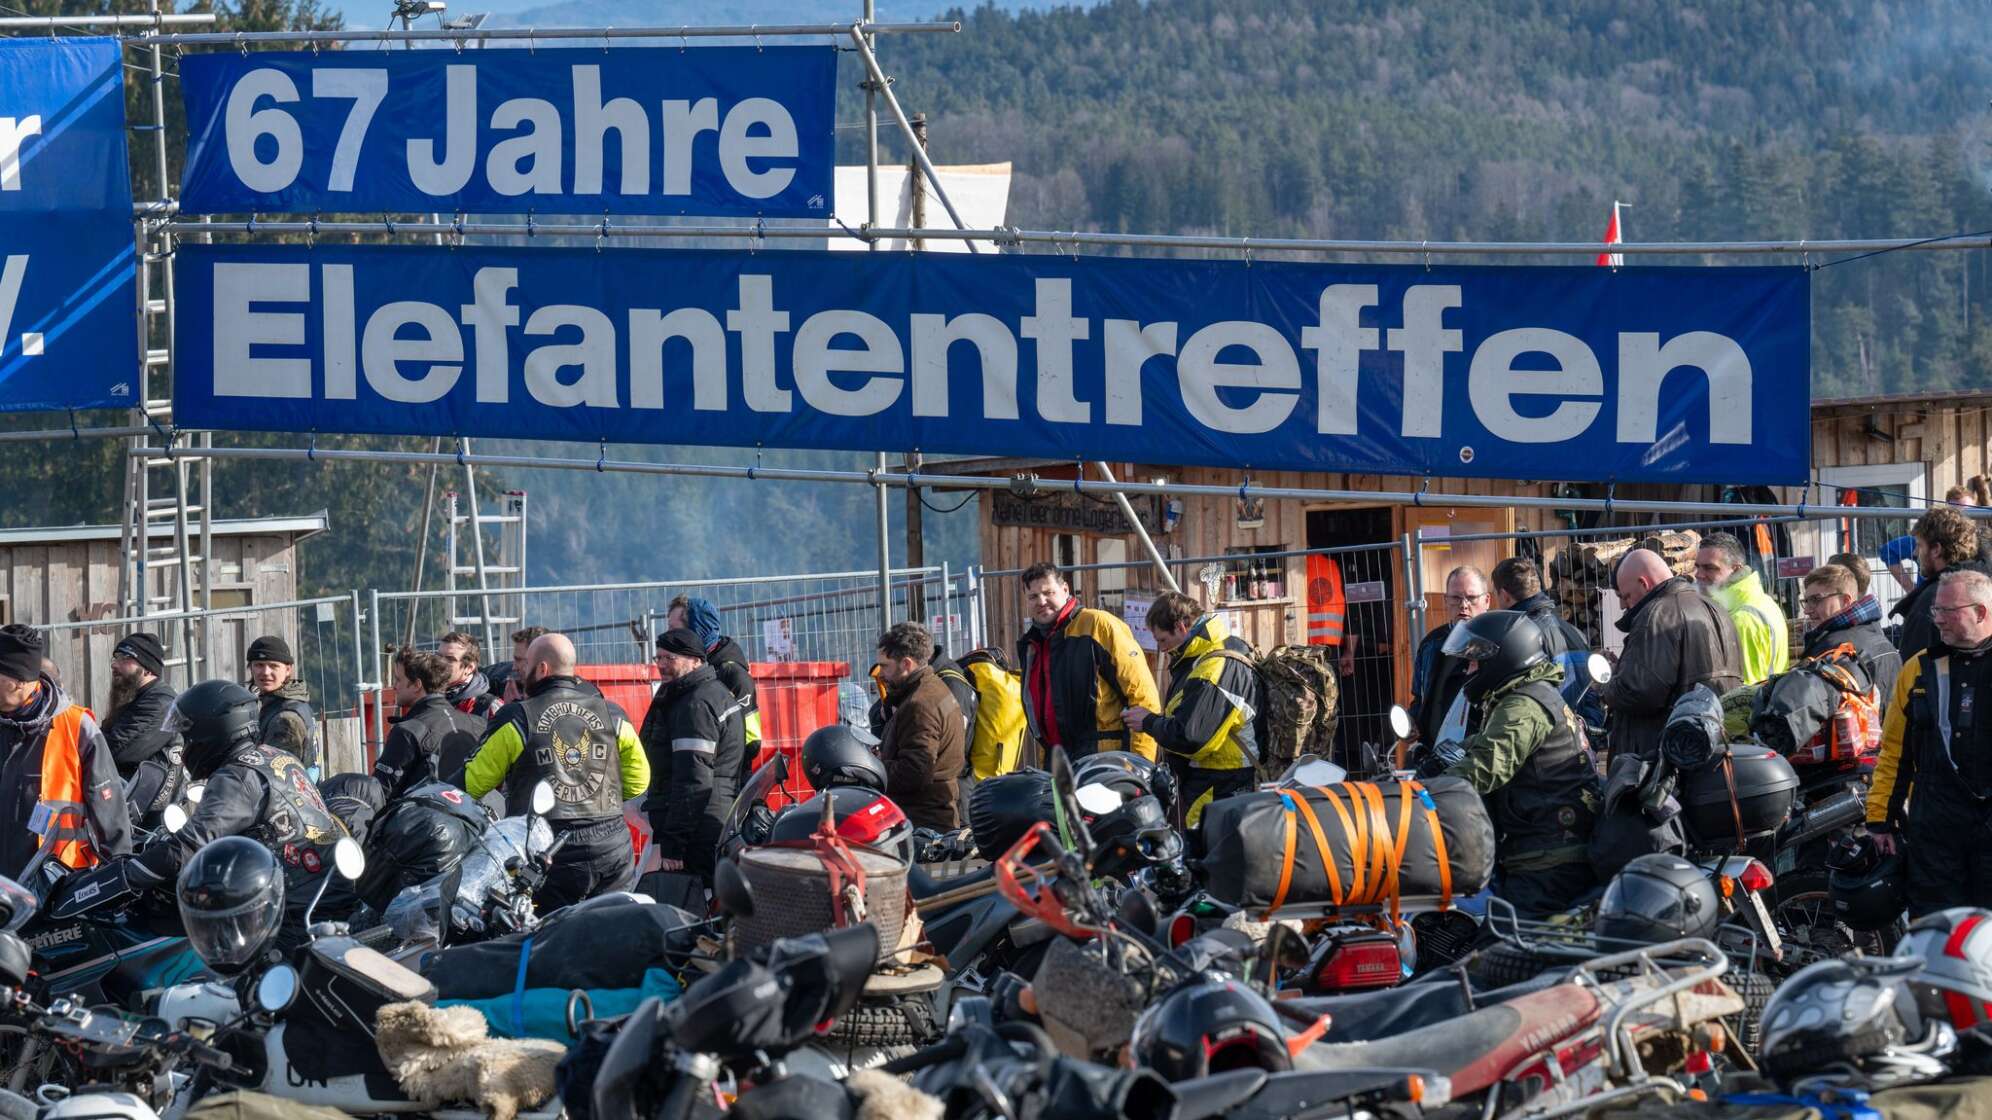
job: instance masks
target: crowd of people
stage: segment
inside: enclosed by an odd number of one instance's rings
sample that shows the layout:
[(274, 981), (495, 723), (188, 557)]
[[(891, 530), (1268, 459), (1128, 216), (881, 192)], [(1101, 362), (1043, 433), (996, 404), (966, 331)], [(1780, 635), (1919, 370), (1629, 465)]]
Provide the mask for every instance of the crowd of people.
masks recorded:
[[(1420, 777), (1458, 776), (1483, 794), (1497, 829), (1500, 891), (1526, 916), (1557, 911), (1598, 886), (1584, 850), (1600, 811), (1600, 755), (1654, 759), (1673, 705), (1699, 684), (1719, 694), (1774, 678), (1799, 660), (1850, 655), (1873, 686), (1883, 734), (1866, 814), (1876, 848), (1905, 857), (1911, 911), (1992, 904), (1992, 710), (1981, 721), (1977, 693), (1992, 690), (1992, 557), (1975, 522), (1948, 504), (1922, 515), (1908, 538), (1917, 565), (1888, 629), (1863, 556), (1840, 554), (1800, 580), (1804, 628), (1795, 632), (1735, 535), (1700, 537), (1689, 577), (1646, 547), (1626, 552), (1613, 571), (1622, 636), (1608, 680), (1591, 680), (1588, 638), (1561, 616), (1534, 559), (1510, 557), (1487, 572), (1461, 565), (1445, 578), (1446, 618), (1420, 641), (1413, 658), (1410, 762)], [(486, 663), (477, 638), (455, 631), (393, 657), (394, 718), (368, 777), (383, 804), (437, 781), (520, 814), (542, 780), (556, 793), (548, 824), (565, 837), (541, 896), (552, 907), (629, 885), (634, 869), (623, 806), (640, 798), (660, 868), (710, 884), (725, 814), (763, 757), (758, 700), (746, 657), (709, 601), (680, 596), (652, 652), (659, 684), (639, 725), (580, 673), (572, 641), (538, 626), (514, 631), (510, 663)], [(166, 650), (154, 633), (126, 634), (113, 649), (111, 712), (101, 723), (46, 671), (41, 635), (29, 626), (0, 626), (0, 873), (24, 874), (37, 859), (73, 868), (117, 861), (133, 891), (164, 882), (202, 842), (239, 833), (265, 842), (296, 876), (322, 875), (342, 826), (320, 797), (320, 724), (283, 638), (260, 636), (247, 646), (243, 681), (206, 681), (177, 696), (166, 680)], [(1179, 825), (1194, 831), (1210, 803), (1254, 788), (1263, 775), (1265, 686), (1257, 653), (1199, 600), (1174, 591), (1157, 596), (1145, 618), (1169, 686), (1165, 694), (1126, 621), (1083, 604), (1058, 566), (1038, 563), (1021, 574), (1028, 625), (1013, 652), (985, 648), (952, 659), (919, 622), (897, 623), (876, 638), (869, 734), (889, 795), (915, 827), (946, 833), (966, 825), (965, 784), (1043, 760), (1047, 751), (1127, 751), (1166, 763), (1177, 779)], [(133, 850), (134, 829), (152, 834), (191, 781), (206, 784), (190, 820), (165, 842)], [(1898, 564), (1904, 546), (1891, 542), (1880, 561)]]

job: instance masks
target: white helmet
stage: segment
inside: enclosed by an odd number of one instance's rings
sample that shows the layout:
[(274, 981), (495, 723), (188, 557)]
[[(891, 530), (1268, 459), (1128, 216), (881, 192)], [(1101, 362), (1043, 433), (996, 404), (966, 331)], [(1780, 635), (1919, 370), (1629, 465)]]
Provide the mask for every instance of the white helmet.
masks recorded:
[(1923, 968), (1908, 981), (1925, 1018), (1949, 1022), (1959, 1033), (1981, 1027), (1992, 1031), (1992, 910), (1958, 907), (1924, 915), (1913, 922), (1893, 954), (1898, 958), (1920, 958)]

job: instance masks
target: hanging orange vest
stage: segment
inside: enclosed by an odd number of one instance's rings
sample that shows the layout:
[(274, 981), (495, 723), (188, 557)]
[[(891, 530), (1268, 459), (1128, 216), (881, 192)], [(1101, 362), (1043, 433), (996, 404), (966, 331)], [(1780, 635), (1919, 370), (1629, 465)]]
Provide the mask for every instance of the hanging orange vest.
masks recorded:
[(42, 748), (40, 801), (52, 815), (43, 840), (43, 846), (53, 846), (52, 857), (71, 869), (94, 867), (101, 861), (91, 842), (92, 835), (86, 808), (86, 796), (80, 751), (83, 721), (90, 716), (86, 709), (73, 704), (54, 717)]
[(1334, 557), (1321, 554), (1310, 554), (1306, 561), (1307, 592), (1307, 645), (1340, 646), (1343, 640), (1347, 608), (1342, 575), (1338, 562)]

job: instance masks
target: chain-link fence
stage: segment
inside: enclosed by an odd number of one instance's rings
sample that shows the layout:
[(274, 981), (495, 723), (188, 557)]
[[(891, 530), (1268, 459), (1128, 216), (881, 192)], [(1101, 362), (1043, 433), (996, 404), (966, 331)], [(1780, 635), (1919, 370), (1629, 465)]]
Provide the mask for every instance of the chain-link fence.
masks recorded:
[[(1167, 563), (1182, 589), (1224, 620), (1227, 630), (1263, 653), (1282, 645), (1325, 645), (1337, 649), (1341, 688), (1337, 756), (1353, 758), (1355, 745), (1389, 743), (1387, 712), (1407, 691), (1410, 654), (1424, 628), (1417, 570), (1406, 564), (1403, 542), (1393, 541), (1322, 549), (1236, 552), (1218, 556), (1171, 558)], [(1083, 605), (1107, 611), (1126, 621), (1145, 650), (1157, 650), (1146, 624), (1147, 609), (1165, 587), (1152, 561), (1130, 561), (1061, 567)], [(983, 630), (991, 644), (1001, 645), (1014, 662), (1016, 642), (1029, 622), (1019, 568), (974, 572), (984, 611)], [(1167, 688), (1167, 658), (1153, 657), (1159, 687)]]

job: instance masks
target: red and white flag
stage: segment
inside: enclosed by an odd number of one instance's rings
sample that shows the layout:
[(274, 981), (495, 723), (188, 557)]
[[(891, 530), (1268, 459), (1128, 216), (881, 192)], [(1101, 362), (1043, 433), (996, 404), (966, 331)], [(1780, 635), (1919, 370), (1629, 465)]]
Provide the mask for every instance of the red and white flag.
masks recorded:
[[(1621, 203), (1615, 200), (1613, 204), (1612, 213), (1603, 242), (1607, 246), (1617, 245), (1623, 242), (1621, 218)], [(1598, 266), (1623, 267), (1623, 254), (1606, 252), (1598, 255), (1596, 262)]]

